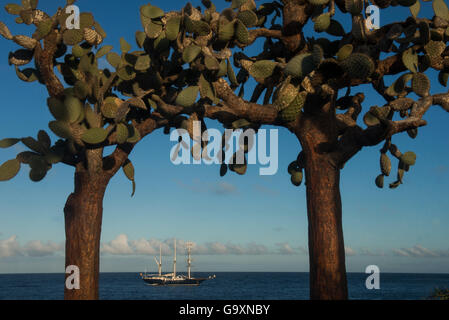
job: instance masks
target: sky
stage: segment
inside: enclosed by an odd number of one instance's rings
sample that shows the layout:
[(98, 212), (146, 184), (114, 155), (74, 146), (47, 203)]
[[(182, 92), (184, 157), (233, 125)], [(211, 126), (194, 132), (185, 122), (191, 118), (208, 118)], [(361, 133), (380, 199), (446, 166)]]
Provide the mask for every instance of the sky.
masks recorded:
[[(185, 241), (194, 242), (194, 270), (202, 271), (308, 271), (306, 198), (304, 185), (294, 188), (287, 172), (287, 165), (295, 159), (300, 150), (297, 138), (281, 127), (278, 131), (279, 153), (277, 174), (270, 176), (259, 176), (260, 165), (250, 165), (244, 177), (231, 172), (221, 179), (218, 165), (175, 165), (170, 162), (170, 151), (175, 144), (160, 130), (140, 141), (130, 157), (135, 167), (137, 188), (135, 196), (131, 198), (131, 185), (121, 171), (110, 182), (105, 196), (101, 243), (101, 272), (158, 270), (153, 258), (162, 244), (164, 269), (170, 270), (173, 240), (178, 238), (178, 270), (186, 269), (182, 259)], [(343, 206), (343, 220), (348, 272), (364, 272), (367, 265), (376, 265), (384, 272), (412, 272), (449, 273), (449, 162), (449, 115), (435, 105), (425, 116), (429, 126), (419, 129), (419, 136), (414, 141), (405, 134), (396, 135), (392, 140), (404, 151), (416, 151), (417, 163), (404, 178), (405, 183), (395, 190), (377, 188), (373, 181), (379, 173), (379, 146), (364, 149), (349, 162), (341, 172), (341, 191)], [(0, 183), (0, 273), (43, 272), (64, 272), (64, 231), (63, 208), (68, 195), (73, 191), (73, 168), (57, 164), (42, 182), (34, 183), (28, 179), (28, 168), (23, 168), (17, 177), (10, 181)], [(47, 129), (51, 116), (46, 105), (47, 94), (45, 88), (37, 83), (28, 84), (17, 78), (13, 67), (8, 65), (8, 53), (18, 49), (14, 43), (0, 38), (1, 97), (0, 138), (36, 136), (39, 129)], [(141, 29), (138, 7), (149, 2), (136, 0), (122, 1), (96, 1), (78, 0), (81, 11), (91, 12), (109, 35), (104, 44), (112, 44), (119, 52), (119, 39), (124, 36), (137, 50), (134, 40), (134, 32)], [(380, 25), (399, 19), (403, 20), (409, 15), (408, 8), (396, 7), (381, 11)], [(385, 102), (366, 85), (352, 90), (365, 93), (364, 112), (372, 105), (382, 106)], [(13, 24), (13, 17), (0, 9), (0, 20), (6, 23), (14, 34), (31, 34), (29, 29)], [(14, 157), (26, 148), (17, 144), (14, 148), (0, 150), (0, 164)], [(156, 0), (151, 3), (167, 11), (180, 9), (181, 2)], [(53, 12), (65, 1), (41, 0), (41, 8)], [(431, 93), (447, 91), (437, 82), (435, 73), (427, 73), (433, 82)], [(430, 2), (424, 2), (420, 16), (433, 16)], [(320, 37), (309, 24), (305, 29), (306, 36)], [(344, 15), (341, 21), (346, 30), (350, 30), (350, 16)], [(262, 44), (259, 40), (246, 54), (255, 54)], [(217, 122), (207, 121), (209, 128), (222, 129)], [(215, 1), (220, 10), (228, 4), (223, 1)], [(394, 182), (394, 170), (387, 183)], [(247, 87), (246, 95), (251, 95), (251, 87)]]

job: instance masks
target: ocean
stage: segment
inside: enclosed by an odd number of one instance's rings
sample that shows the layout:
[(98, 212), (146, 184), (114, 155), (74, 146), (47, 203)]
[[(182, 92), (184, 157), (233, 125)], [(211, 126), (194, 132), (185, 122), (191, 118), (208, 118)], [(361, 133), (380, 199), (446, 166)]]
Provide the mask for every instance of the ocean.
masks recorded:
[[(146, 285), (140, 278), (138, 273), (100, 273), (100, 299), (107, 300), (304, 300), (309, 298), (309, 273), (276, 273), (222, 272), (216, 273), (216, 279), (204, 281), (200, 286), (156, 287)], [(449, 274), (416, 274), (382, 273), (380, 277), (380, 290), (367, 290), (364, 283), (369, 274), (359, 273), (348, 273), (348, 287), (350, 299), (379, 300), (419, 300), (426, 299), (435, 288), (449, 288)], [(63, 299), (64, 274), (0, 274), (0, 300), (59, 300)], [(193, 275), (199, 277), (212, 275), (211, 274), (198, 272)]]

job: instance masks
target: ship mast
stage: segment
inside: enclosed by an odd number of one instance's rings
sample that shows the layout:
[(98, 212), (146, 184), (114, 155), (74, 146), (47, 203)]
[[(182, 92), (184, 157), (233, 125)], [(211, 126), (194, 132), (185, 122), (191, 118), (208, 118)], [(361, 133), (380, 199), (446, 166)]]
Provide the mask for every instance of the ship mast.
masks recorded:
[(173, 270), (173, 278), (177, 277), (176, 276), (176, 237), (174, 240), (174, 255)]
[(160, 277), (162, 274), (162, 266), (161, 251), (161, 244), (160, 247), (160, 255), (159, 262), (155, 256), (154, 258), (158, 266), (158, 272)]
[(187, 262), (188, 272), (188, 279), (191, 279), (191, 249), (193, 244), (192, 242), (188, 242), (186, 243), (188, 254)]

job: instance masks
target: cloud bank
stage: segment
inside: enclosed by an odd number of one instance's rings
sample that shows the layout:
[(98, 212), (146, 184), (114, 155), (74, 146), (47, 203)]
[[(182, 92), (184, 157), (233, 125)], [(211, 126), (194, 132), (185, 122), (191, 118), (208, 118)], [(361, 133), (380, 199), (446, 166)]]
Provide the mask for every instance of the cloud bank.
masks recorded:
[[(303, 246), (293, 246), (287, 242), (276, 243), (270, 247), (260, 243), (252, 242), (244, 244), (238, 244), (231, 242), (225, 242), (212, 241), (203, 243), (192, 243), (192, 254), (197, 255), (308, 255), (308, 249)], [(127, 234), (121, 234), (110, 241), (102, 243), (100, 252), (104, 255), (119, 256), (127, 256), (131, 255), (138, 256), (159, 255), (160, 247), (164, 256), (172, 256), (174, 250), (173, 246), (174, 238), (162, 240), (141, 238), (136, 240), (130, 240)], [(16, 257), (20, 256), (25, 257), (44, 257), (64, 254), (64, 243), (58, 243), (51, 241), (44, 242), (40, 240), (29, 241), (23, 245), (20, 244), (16, 235), (13, 235), (5, 239), (0, 239), (0, 258)], [(374, 250), (366, 248), (354, 249), (348, 246), (345, 247), (345, 252), (347, 257), (358, 256), (383, 256), (417, 258), (449, 258), (449, 250), (434, 250), (426, 248), (420, 245), (416, 245), (409, 248), (403, 248), (393, 249), (387, 252)], [(177, 251), (180, 255), (186, 253), (187, 243), (182, 240), (177, 240)]]
[[(259, 255), (280, 254), (284, 255), (299, 254), (303, 254), (307, 251), (301, 247), (292, 247), (287, 243), (277, 243), (274, 248), (269, 248), (265, 245), (252, 242), (243, 245), (230, 242), (225, 243), (217, 242), (208, 242), (201, 244), (193, 243), (192, 250), (192, 254), (199, 255)], [(167, 239), (162, 241), (154, 239), (146, 239), (142, 238), (137, 240), (130, 240), (126, 234), (120, 234), (114, 239), (102, 245), (101, 253), (112, 255), (158, 255), (161, 247), (162, 255), (173, 255), (174, 239)], [(186, 251), (187, 246), (185, 241), (181, 240), (177, 240), (177, 251), (181, 253)]]
[(50, 241), (46, 243), (42, 242), (39, 240), (35, 240), (27, 242), (24, 246), (21, 246), (18, 241), (16, 235), (14, 235), (4, 240), (0, 240), (0, 258), (4, 258), (18, 256), (39, 257), (50, 256), (63, 251), (64, 247), (62, 243), (57, 243)]

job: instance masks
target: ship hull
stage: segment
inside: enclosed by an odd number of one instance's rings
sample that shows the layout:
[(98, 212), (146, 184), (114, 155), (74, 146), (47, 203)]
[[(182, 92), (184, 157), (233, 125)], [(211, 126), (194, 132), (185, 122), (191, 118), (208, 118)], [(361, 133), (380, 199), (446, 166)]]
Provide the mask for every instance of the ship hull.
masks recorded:
[(153, 279), (149, 278), (151, 279), (143, 279), (148, 285), (157, 286), (196, 286), (200, 285), (203, 281), (208, 280), (204, 278), (181, 279), (183, 280), (163, 279)]

